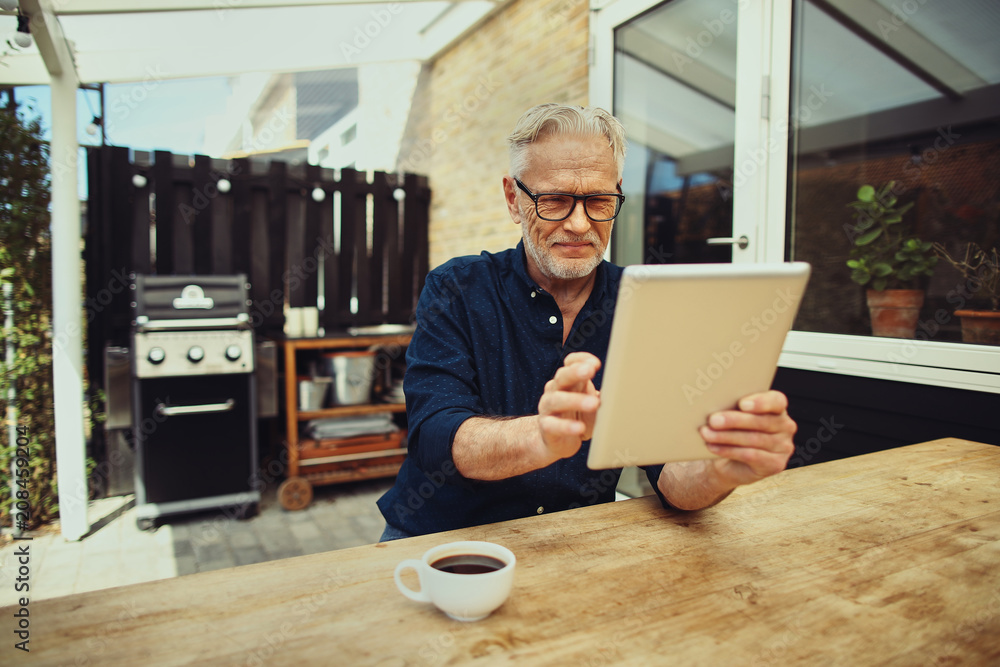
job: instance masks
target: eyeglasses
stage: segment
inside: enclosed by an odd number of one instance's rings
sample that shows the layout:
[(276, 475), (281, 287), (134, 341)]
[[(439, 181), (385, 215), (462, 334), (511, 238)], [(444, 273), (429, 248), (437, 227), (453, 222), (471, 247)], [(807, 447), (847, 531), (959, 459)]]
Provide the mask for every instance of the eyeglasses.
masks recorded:
[(533, 200), (538, 217), (543, 220), (556, 222), (567, 219), (575, 209), (577, 201), (582, 200), (587, 217), (594, 222), (607, 222), (612, 220), (618, 215), (626, 197), (620, 193), (599, 193), (583, 195), (579, 195), (564, 193), (532, 193), (519, 179), (514, 179), (517, 186)]

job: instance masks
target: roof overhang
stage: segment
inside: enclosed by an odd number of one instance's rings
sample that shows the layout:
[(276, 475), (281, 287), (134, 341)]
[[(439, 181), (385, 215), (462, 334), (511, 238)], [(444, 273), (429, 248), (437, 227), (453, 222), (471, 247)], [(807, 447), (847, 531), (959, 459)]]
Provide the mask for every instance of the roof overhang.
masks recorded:
[(249, 72), (305, 71), (357, 66), (369, 63), (431, 60), (491, 15), (505, 0), (461, 0), (441, 1), (407, 0), (391, 3), (358, 1), (300, 0), (285, 3), (268, 0), (151, 0), (138, 3), (131, 0), (75, 0), (66, 3), (49, 0), (20, 0), (21, 11), (29, 15), (34, 44), (26, 49), (6, 48), (7, 55), (0, 56), (0, 83), (11, 85), (49, 84), (53, 60), (45, 52), (63, 48), (70, 54), (81, 83), (118, 83), (162, 79), (231, 75)]

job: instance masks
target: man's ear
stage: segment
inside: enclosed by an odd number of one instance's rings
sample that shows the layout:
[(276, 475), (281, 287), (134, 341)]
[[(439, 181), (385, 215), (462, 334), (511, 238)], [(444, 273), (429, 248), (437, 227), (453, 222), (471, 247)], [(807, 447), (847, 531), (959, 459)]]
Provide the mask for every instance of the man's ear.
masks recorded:
[(516, 184), (511, 176), (508, 175), (503, 177), (503, 187), (505, 199), (509, 214), (512, 220), (515, 224), (521, 224), (521, 218), (519, 209), (517, 203), (517, 194), (518, 190)]

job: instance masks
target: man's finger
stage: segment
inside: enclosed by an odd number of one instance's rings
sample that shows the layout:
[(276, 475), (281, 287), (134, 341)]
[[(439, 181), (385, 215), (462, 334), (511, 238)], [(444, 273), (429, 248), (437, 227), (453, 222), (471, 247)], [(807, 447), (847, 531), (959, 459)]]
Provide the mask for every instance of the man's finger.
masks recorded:
[(583, 362), (574, 364), (563, 366), (558, 369), (553, 378), (556, 389), (580, 391), (584, 389), (587, 382), (593, 379), (600, 365)]
[(773, 390), (747, 396), (743, 398), (738, 402), (738, 406), (741, 411), (759, 414), (778, 414), (782, 413), (787, 409), (788, 405), (787, 397), (783, 393)]
[(565, 437), (569, 436), (578, 437), (585, 431), (586, 427), (581, 421), (573, 419), (567, 419), (550, 414), (540, 417), (540, 425), (542, 430), (546, 435), (560, 437)]
[(540, 401), (540, 412), (546, 414), (576, 412), (594, 412), (599, 406), (600, 402), (598, 397), (590, 394), (583, 394), (576, 392), (557, 391), (545, 393)]
[(758, 414), (734, 411), (726, 411), (710, 414), (707, 424), (708, 427), (714, 431), (734, 430), (751, 431), (761, 431), (768, 433), (794, 432), (793, 426), (794, 422), (785, 414)]

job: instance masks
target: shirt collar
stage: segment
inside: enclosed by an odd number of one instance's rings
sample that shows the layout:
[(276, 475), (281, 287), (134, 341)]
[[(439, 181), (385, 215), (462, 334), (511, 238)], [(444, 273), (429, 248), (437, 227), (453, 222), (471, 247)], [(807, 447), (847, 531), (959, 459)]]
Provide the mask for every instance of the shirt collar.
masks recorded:
[[(514, 253), (513, 266), (514, 272), (530, 289), (545, 293), (543, 289), (532, 279), (527, 269), (526, 253), (523, 238), (517, 245)], [(606, 269), (607, 262), (603, 260), (596, 269), (594, 286), (588, 302), (595, 302), (595, 299), (603, 299), (608, 290), (608, 273)]]

